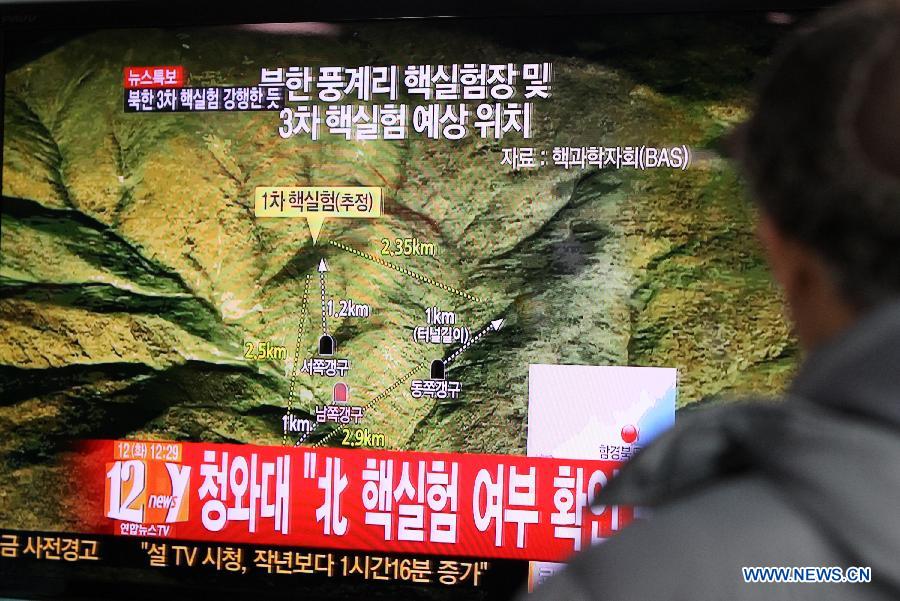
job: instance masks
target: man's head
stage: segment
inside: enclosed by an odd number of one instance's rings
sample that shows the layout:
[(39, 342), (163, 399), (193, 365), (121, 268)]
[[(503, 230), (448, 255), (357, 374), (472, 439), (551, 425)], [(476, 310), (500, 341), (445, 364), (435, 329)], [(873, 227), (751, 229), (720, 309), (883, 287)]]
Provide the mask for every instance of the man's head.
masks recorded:
[(850, 324), (865, 310), (900, 296), (900, 0), (873, 0), (853, 3), (824, 14), (809, 27), (797, 32), (777, 55), (759, 93), (755, 114), (740, 130), (740, 158), (761, 213), (759, 232), (777, 280), (783, 287), (801, 344), (812, 349)]

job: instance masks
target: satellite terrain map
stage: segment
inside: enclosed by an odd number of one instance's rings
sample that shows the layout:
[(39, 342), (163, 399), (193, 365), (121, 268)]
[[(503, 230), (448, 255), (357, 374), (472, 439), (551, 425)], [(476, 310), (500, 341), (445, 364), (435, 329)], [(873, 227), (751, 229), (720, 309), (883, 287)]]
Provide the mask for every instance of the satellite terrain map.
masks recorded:
[[(8, 56), (4, 98), (0, 275), (0, 523), (16, 528), (67, 528), (65, 456), (72, 440), (99, 438), (344, 446), (450, 452), (525, 454), (529, 364), (676, 367), (678, 411), (756, 393), (777, 395), (794, 370), (798, 353), (752, 230), (753, 209), (735, 167), (721, 155), (722, 137), (748, 114), (753, 82), (779, 33), (759, 16), (683, 16), (594, 21), (395, 21), (314, 25), (291, 34), (251, 27), (85, 31), (20, 47)], [(551, 95), (534, 100), (530, 138), (513, 131), (495, 139), (472, 128), (462, 139), (436, 139), (411, 130), (401, 140), (349, 140), (337, 134), (280, 136), (280, 111), (128, 112), (122, 70), (134, 65), (183, 65), (190, 87), (257, 86), (262, 69), (287, 66), (438, 65), (552, 63)], [(257, 215), (258, 188), (352, 187), (378, 191), (381, 215), (364, 218), (272, 218)], [(555, 147), (689, 148), (689, 168), (562, 167), (552, 159)], [(317, 413), (337, 400), (364, 407), (364, 417), (350, 427), (317, 421)], [(532, 148), (546, 163), (515, 170), (503, 157), (518, 148)], [(420, 106), (400, 82), (398, 104)], [(339, 377), (319, 377), (315, 369), (339, 370)]]

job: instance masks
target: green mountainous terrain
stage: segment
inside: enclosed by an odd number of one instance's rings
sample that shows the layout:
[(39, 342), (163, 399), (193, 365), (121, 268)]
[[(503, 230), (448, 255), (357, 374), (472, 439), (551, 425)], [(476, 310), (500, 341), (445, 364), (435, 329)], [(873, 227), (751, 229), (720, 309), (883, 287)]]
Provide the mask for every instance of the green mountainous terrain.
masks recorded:
[[(330, 403), (332, 380), (297, 374), (299, 361), (312, 356), (321, 332), (318, 263), (328, 260), (328, 295), (370, 306), (371, 317), (329, 320), (339, 356), (351, 359), (350, 400), (362, 405), (381, 395), (362, 425), (385, 436), (386, 448), (523, 454), (526, 440), (527, 374), (529, 363), (666, 366), (679, 368), (678, 408), (753, 392), (778, 393), (794, 369), (797, 353), (752, 232), (753, 211), (737, 175), (718, 150), (722, 134), (747, 115), (751, 85), (774, 35), (745, 18), (668, 18), (644, 22), (640, 30), (614, 22), (581, 27), (567, 35), (519, 43), (463, 22), (348, 25), (336, 36), (274, 36), (242, 30), (111, 31), (87, 33), (13, 69), (6, 77), (0, 262), (0, 524), (25, 529), (66, 525), (63, 460), (70, 440), (114, 437), (283, 444), (283, 418), (294, 378), (294, 413), (313, 420), (314, 406)], [(192, 85), (252, 85), (261, 67), (334, 64), (349, 65), (535, 62), (554, 63), (553, 97), (535, 105), (534, 139), (433, 141), (412, 132), (405, 142), (281, 139), (277, 113), (125, 114), (121, 72), (125, 65), (186, 65)], [(253, 194), (256, 186), (327, 186), (383, 186), (386, 216), (375, 220), (328, 220), (314, 246), (304, 219), (256, 219)], [(500, 164), (503, 146), (676, 145), (692, 147), (694, 160), (689, 170), (567, 170), (552, 166), (515, 172)], [(413, 399), (406, 382), (383, 394), (411, 371), (427, 379), (430, 360), (447, 356), (456, 348), (416, 344), (411, 333), (431, 306), (452, 312), (474, 333), (499, 317), (505, 324), (460, 356), (448, 371), (464, 388), (457, 400)], [(476, 302), (339, 249), (332, 241), (378, 257), (382, 239), (414, 238), (435, 244), (436, 255), (387, 259), (476, 298)], [(287, 360), (249, 361), (243, 355), (246, 342), (285, 346)], [(321, 441), (331, 430), (322, 427), (307, 442)], [(308, 276), (308, 315), (300, 319)]]

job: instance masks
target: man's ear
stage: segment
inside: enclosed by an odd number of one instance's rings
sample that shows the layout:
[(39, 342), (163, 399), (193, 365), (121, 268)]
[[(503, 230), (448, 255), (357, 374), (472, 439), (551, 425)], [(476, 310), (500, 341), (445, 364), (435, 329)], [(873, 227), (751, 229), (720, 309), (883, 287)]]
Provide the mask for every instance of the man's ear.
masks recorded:
[(805, 244), (785, 234), (778, 224), (762, 209), (757, 222), (757, 235), (765, 251), (772, 272), (777, 282), (781, 287), (793, 312), (805, 310), (807, 303), (825, 300), (823, 295), (837, 296), (837, 292), (824, 261)]
[(804, 316), (812, 299), (820, 297), (822, 272), (816, 259), (806, 247), (783, 233), (782, 229), (764, 210), (760, 210), (757, 226), (757, 236), (764, 249), (772, 274), (783, 293), (787, 306), (787, 311), (794, 324), (797, 333), (802, 339), (804, 332)]
[(814, 348), (851, 323), (856, 317), (855, 310), (844, 301), (823, 259), (805, 244), (785, 234), (775, 221), (761, 210), (757, 222), (757, 235), (764, 249), (773, 275), (783, 291), (788, 313), (794, 326), (794, 331), (803, 347), (807, 349)]
[(790, 244), (772, 218), (763, 210), (759, 210), (756, 231), (757, 236), (765, 252), (770, 268), (777, 283), (784, 289), (785, 293), (789, 296), (789, 288), (793, 286), (793, 281), (796, 276), (795, 273), (794, 258), (790, 248)]

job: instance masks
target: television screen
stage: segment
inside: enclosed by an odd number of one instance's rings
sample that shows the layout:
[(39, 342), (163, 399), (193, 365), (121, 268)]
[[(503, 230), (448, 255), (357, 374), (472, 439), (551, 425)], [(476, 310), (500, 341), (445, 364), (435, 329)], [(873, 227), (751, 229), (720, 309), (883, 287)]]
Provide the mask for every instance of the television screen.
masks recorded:
[(738, 175), (724, 154), (724, 135), (748, 115), (752, 83), (792, 17), (769, 13), (680, 14), (341, 21), (190, 27), (11, 32), (5, 42), (0, 260), (0, 569), (3, 593), (51, 596), (226, 596), (312, 594), (318, 598), (505, 598), (555, 572), (571, 552), (602, 541), (641, 515), (639, 509), (591, 506), (590, 499), (627, 459), (686, 410), (751, 393), (777, 394), (794, 369), (797, 353), (752, 230), (753, 211)]

